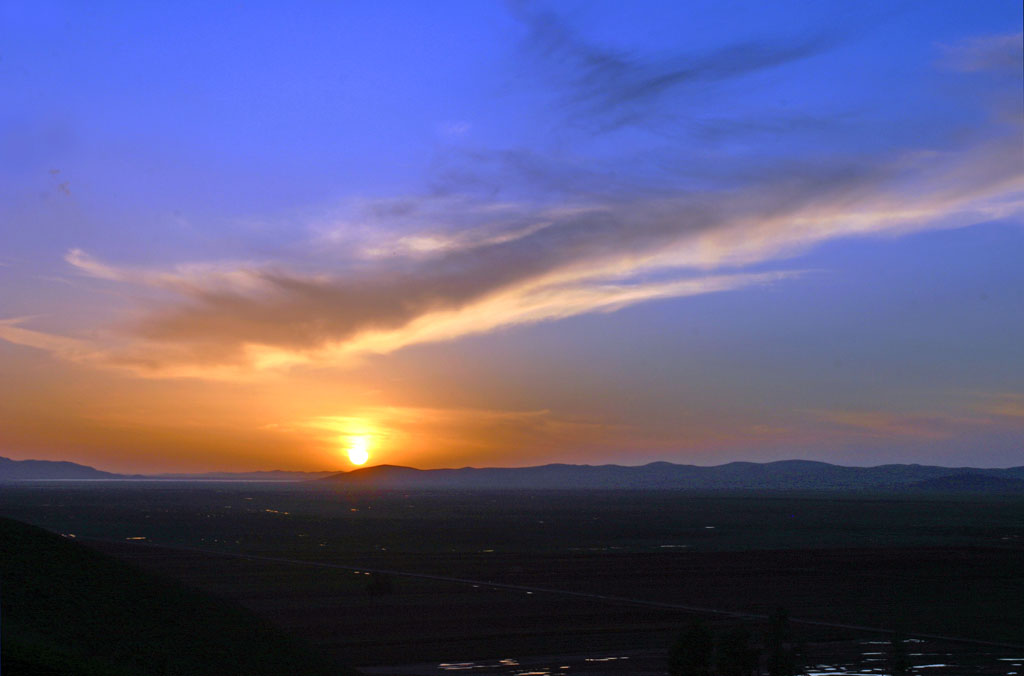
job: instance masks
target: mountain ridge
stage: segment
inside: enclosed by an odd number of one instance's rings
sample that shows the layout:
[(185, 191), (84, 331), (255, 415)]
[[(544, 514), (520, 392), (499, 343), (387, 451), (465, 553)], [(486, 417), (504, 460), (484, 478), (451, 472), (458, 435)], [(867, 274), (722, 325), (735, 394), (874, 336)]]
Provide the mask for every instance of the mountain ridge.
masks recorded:
[(0, 481), (66, 480), (88, 480), (121, 479), (132, 477), (128, 475), (107, 472), (88, 466), (66, 461), (32, 460), (14, 460), (4, 457), (0, 457)]
[(331, 483), (356, 487), (456, 489), (617, 489), (714, 490), (892, 490), (1024, 493), (1024, 466), (1001, 468), (948, 467), (916, 464), (888, 464), (869, 467), (852, 467), (811, 460), (785, 460), (762, 463), (737, 461), (711, 467), (658, 461), (636, 466), (613, 464), (599, 465), (556, 463), (527, 467), (474, 467), (423, 469), (385, 464), (339, 472), (298, 472), (279, 470), (244, 472), (170, 473), (148, 475), (111, 473), (68, 461), (27, 460), (18, 461), (0, 457), (0, 482), (63, 480), (78, 480), (279, 481)]
[(307, 472), (280, 470), (267, 470), (248, 472), (161, 473), (152, 475), (115, 473), (100, 470), (90, 466), (68, 461), (34, 460), (15, 460), (0, 456), (0, 482), (35, 481), (91, 481), (144, 480), (227, 481), (235, 480), (266, 481), (303, 481), (316, 479), (335, 474), (333, 471)]
[(423, 470), (391, 465), (383, 465), (340, 472), (320, 480), (341, 485), (370, 486), (385, 488), (588, 489), (777, 490), (900, 490), (919, 483), (918, 490), (929, 490), (933, 481), (935, 490), (940, 490), (946, 485), (936, 480), (949, 476), (991, 478), (990, 482), (961, 480), (948, 485), (959, 490), (1024, 492), (1024, 467), (996, 468), (945, 467), (914, 464), (890, 464), (871, 467), (851, 467), (806, 460), (786, 460), (766, 463), (735, 462), (714, 466), (681, 465), (660, 461), (638, 466), (610, 465), (573, 465), (558, 463), (522, 468), (486, 468), (469, 467)]

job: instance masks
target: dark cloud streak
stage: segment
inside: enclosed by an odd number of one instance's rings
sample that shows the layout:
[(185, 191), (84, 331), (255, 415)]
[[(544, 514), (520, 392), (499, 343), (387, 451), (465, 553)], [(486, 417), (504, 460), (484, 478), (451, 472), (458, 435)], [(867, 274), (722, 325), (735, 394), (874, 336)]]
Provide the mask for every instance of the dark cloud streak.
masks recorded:
[(541, 67), (550, 78), (568, 83), (566, 94), (572, 121), (607, 132), (627, 125), (641, 124), (667, 112), (662, 106), (669, 92), (691, 85), (720, 83), (818, 55), (833, 48), (849, 36), (837, 31), (823, 31), (811, 36), (800, 36), (777, 40), (748, 40), (708, 51), (655, 60), (589, 43), (553, 12), (534, 10), (528, 3), (515, 3), (513, 7), (514, 13), (528, 28), (527, 46), (529, 51), (541, 57)]

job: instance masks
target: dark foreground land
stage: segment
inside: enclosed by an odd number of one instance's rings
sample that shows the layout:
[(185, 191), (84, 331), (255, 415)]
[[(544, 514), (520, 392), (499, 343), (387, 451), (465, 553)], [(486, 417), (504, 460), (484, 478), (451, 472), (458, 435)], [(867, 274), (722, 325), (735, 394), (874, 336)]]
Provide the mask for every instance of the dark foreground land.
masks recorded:
[[(158, 575), (239, 604), (341, 661), (370, 667), (371, 673), (442, 673), (473, 661), (471, 673), (665, 673), (665, 655), (675, 636), (696, 617), (705, 617), (716, 632), (745, 625), (756, 639), (766, 622), (761, 618), (728, 616), (724, 611), (765, 616), (781, 605), (796, 620), (816, 620), (822, 624), (792, 623), (793, 643), (805, 643), (805, 665), (851, 663), (861, 670), (831, 673), (886, 673), (887, 635), (830, 625), (854, 625), (983, 642), (1024, 645), (1024, 500), (1019, 497), (780, 494), (690, 494), (675, 492), (515, 492), (459, 493), (351, 490), (295, 485), (124, 483), (16, 485), (0, 488), (0, 515), (36, 523)], [(930, 637), (911, 651), (919, 673), (1021, 673), (1014, 650)], [(687, 611), (683, 606), (722, 611), (718, 614)]]
[(189, 674), (195, 676), (249, 676), (297, 673), (322, 676), (354, 673), (237, 604), (209, 596), (167, 578), (157, 576), (30, 525), (0, 518), (0, 578), (3, 610), (2, 667), (5, 676), (159, 676), (167, 674)]

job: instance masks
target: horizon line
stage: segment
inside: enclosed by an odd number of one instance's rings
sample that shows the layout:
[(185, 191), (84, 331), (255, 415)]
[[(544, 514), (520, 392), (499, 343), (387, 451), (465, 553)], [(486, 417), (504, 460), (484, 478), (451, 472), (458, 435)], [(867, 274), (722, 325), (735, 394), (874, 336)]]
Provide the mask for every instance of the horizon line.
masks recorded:
[(870, 469), (893, 466), (914, 467), (936, 467), (946, 469), (1002, 470), (1024, 468), (1024, 464), (1018, 465), (993, 466), (954, 465), (894, 462), (871, 465), (850, 465), (800, 458), (765, 461), (736, 460), (712, 465), (705, 465), (658, 460), (636, 465), (609, 463), (598, 464), (554, 462), (535, 465), (505, 466), (420, 467), (387, 463), (358, 466), (349, 469), (295, 470), (279, 469), (174, 471), (148, 472), (128, 472), (107, 470), (69, 460), (51, 460), (36, 458), (16, 459), (0, 455), (0, 461), (28, 462), (67, 463), (101, 472), (129, 477), (153, 478), (198, 477), (209, 475), (234, 475), (279, 473), (302, 474), (344, 474), (388, 467), (421, 471), (497, 470), (512, 470), (533, 469), (556, 466), (583, 468), (613, 467), (627, 469), (637, 469), (659, 464), (709, 469), (738, 464), (759, 465), (763, 466), (787, 463), (810, 463), (850, 469)]

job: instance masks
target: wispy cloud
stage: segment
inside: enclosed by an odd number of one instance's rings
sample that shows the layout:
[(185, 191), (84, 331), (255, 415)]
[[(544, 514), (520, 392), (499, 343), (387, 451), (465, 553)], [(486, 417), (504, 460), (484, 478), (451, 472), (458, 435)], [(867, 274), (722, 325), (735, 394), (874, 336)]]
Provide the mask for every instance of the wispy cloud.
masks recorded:
[[(66, 261), (85, 276), (156, 293), (114, 343), (88, 343), (31, 331), (10, 320), (0, 326), (0, 339), (51, 351), (64, 358), (118, 367), (151, 376), (240, 377), (300, 365), (323, 366), (346, 364), (366, 353), (387, 353), (407, 346), (594, 312), (608, 312), (641, 302), (734, 290), (793, 279), (800, 271), (765, 272), (762, 268), (832, 239), (859, 236), (891, 236), (927, 229), (960, 227), (1024, 212), (1024, 172), (1019, 157), (1020, 117), (996, 119), (972, 136), (961, 135), (943, 147), (896, 146), (872, 153), (794, 151), (788, 156), (695, 160), (684, 168), (659, 161), (687, 150), (670, 145), (656, 155), (658, 172), (620, 157), (599, 159), (519, 149), (464, 152), (436, 172), (431, 193), (378, 200), (363, 199), (353, 208), (313, 225), (296, 247), (303, 256), (261, 261), (210, 261), (155, 268), (115, 265), (76, 248), (67, 253)], [(627, 113), (686, 81), (725, 78), (811, 56), (826, 46), (821, 37), (786, 47), (750, 43), (680, 63), (640, 66), (627, 57), (584, 45), (552, 18), (527, 18), (542, 52), (577, 72), (573, 90), (596, 120)], [(985, 41), (985, 49), (1017, 50), (1019, 40)]]
[(899, 412), (888, 410), (854, 409), (816, 410), (808, 411), (814, 418), (841, 432), (866, 437), (882, 438), (943, 439), (956, 437), (966, 431), (983, 429), (1000, 430), (1019, 429), (1024, 423), (1024, 394), (1009, 392), (988, 393), (949, 393), (946, 404), (941, 410)]
[(992, 421), (975, 416), (953, 416), (937, 413), (899, 413), (865, 410), (834, 410), (813, 412), (819, 419), (834, 426), (863, 436), (890, 439), (905, 437), (920, 439), (941, 439), (953, 436), (967, 426), (980, 426), (987, 425)]
[(1024, 394), (1009, 392), (1001, 392), (979, 395), (974, 406), (975, 410), (984, 414), (1011, 421), (1024, 426)]
[(811, 36), (793, 36), (772, 40), (751, 40), (730, 44), (702, 52), (682, 54), (659, 58), (646, 58), (634, 53), (593, 43), (583, 37), (557, 13), (538, 9), (530, 3), (515, 3), (515, 15), (528, 27), (527, 43), (530, 51), (541, 59), (542, 67), (548, 76), (560, 84), (574, 121), (609, 130), (626, 125), (648, 123), (652, 116), (666, 113), (661, 100), (672, 93), (690, 87), (727, 81), (810, 57), (834, 47), (843, 38), (835, 31), (823, 31)]
[(967, 72), (986, 71), (995, 71), (1015, 73), (1020, 71), (1024, 66), (1024, 33), (982, 36), (961, 41), (944, 47), (945, 62), (951, 68)]
[(21, 325), (36, 318), (31, 316), (0, 319), (0, 338), (11, 343), (43, 350), (70, 361), (91, 361), (98, 352), (97, 348), (89, 342), (24, 328)]
[(214, 289), (229, 293), (257, 292), (267, 289), (261, 285), (261, 275), (253, 271), (255, 264), (232, 261), (192, 263), (178, 265), (166, 270), (135, 267), (113, 266), (102, 262), (81, 249), (72, 249), (65, 254), (65, 261), (80, 272), (95, 278), (163, 289), (186, 294), (197, 289)]

